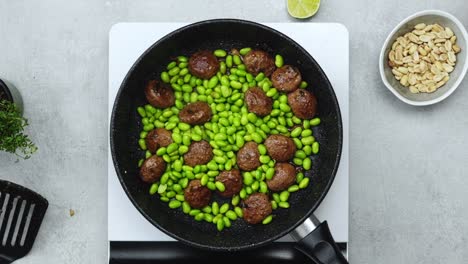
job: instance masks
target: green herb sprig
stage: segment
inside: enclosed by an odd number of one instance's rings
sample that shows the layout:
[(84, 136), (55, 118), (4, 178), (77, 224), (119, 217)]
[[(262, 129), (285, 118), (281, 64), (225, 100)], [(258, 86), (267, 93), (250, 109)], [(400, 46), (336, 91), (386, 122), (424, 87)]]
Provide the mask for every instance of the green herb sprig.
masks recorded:
[(28, 121), (24, 118), (19, 110), (15, 104), (11, 102), (4, 100), (0, 100), (0, 151), (12, 153), (24, 159), (30, 158), (33, 153), (37, 151), (37, 148), (34, 143), (30, 140), (28, 136), (24, 134), (24, 128), (28, 125)]

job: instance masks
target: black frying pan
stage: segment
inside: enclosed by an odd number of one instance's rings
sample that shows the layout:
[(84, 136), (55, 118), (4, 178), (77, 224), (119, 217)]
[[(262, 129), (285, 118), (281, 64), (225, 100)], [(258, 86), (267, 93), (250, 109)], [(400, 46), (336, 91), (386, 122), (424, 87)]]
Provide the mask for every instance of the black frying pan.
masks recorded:
[[(293, 237), (301, 240), (301, 248), (323, 262), (330, 263), (347, 263), (336, 246), (325, 222), (321, 224), (308, 219), (326, 195), (332, 183), (338, 168), (342, 145), (342, 125), (339, 105), (332, 87), (324, 72), (308, 52), (291, 39), (279, 32), (268, 27), (256, 23), (240, 20), (220, 19), (200, 22), (179, 29), (162, 38), (145, 51), (129, 71), (120, 88), (115, 101), (111, 120), (110, 131), (111, 150), (117, 175), (128, 197), (145, 218), (155, 226), (172, 237), (193, 246), (206, 249), (232, 251), (259, 247), (275, 240), (295, 230)], [(318, 114), (322, 121), (321, 125), (314, 128), (314, 135), (321, 144), (320, 154), (312, 157), (313, 168), (305, 174), (311, 179), (311, 183), (307, 189), (294, 193), (289, 200), (292, 208), (275, 210), (275, 220), (267, 225), (248, 225), (240, 220), (234, 222), (231, 228), (218, 232), (213, 225), (205, 222), (197, 222), (191, 217), (186, 215), (180, 210), (169, 209), (166, 203), (161, 202), (157, 195), (151, 197), (148, 193), (149, 186), (140, 180), (137, 162), (145, 155), (138, 147), (139, 133), (142, 127), (136, 108), (147, 103), (143, 92), (146, 82), (152, 78), (157, 78), (171, 59), (179, 55), (189, 55), (201, 49), (212, 50), (222, 48), (226, 50), (244, 47), (253, 47), (265, 50), (272, 54), (282, 54), (286, 64), (292, 64), (299, 68), (305, 81), (309, 83), (310, 90), (314, 92), (318, 100)], [(316, 230), (308, 235), (317, 226)]]

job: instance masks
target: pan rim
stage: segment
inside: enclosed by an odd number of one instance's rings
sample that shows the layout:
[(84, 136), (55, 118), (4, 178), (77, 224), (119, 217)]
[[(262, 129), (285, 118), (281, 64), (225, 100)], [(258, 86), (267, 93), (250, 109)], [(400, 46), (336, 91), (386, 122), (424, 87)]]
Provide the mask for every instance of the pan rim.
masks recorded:
[[(133, 64), (127, 73), (120, 86), (115, 98), (112, 110), (109, 133), (110, 133), (109, 140), (114, 168), (118, 177), (119, 181), (127, 196), (138, 211), (154, 226), (172, 238), (196, 248), (215, 251), (237, 251), (257, 248), (263, 246), (280, 238), (292, 231), (306, 220), (318, 207), (328, 193), (335, 179), (341, 158), (343, 141), (343, 128), (341, 112), (338, 100), (335, 92), (326, 74), (311, 54), (295, 41), (289, 37), (275, 29), (259, 23), (247, 20), (226, 18), (213, 19), (205, 20), (189, 24), (170, 32), (155, 42), (144, 51)], [(338, 147), (335, 162), (329, 180), (317, 201), (303, 216), (288, 228), (260, 242), (254, 243), (245, 243), (245, 245), (228, 247), (207, 245), (183, 238), (167, 230), (161, 225), (153, 219), (139, 206), (137, 202), (131, 194), (123, 180), (123, 176), (121, 172), (114, 146), (114, 123), (116, 116), (117, 100), (121, 95), (129, 78), (135, 69), (151, 50), (161, 43), (185, 30), (195, 27), (215, 23), (232, 23), (243, 24), (255, 27), (272, 32), (280, 37), (285, 39), (306, 55), (308, 60), (314, 63), (320, 75), (322, 75), (331, 88), (332, 99), (337, 106), (338, 138)]]

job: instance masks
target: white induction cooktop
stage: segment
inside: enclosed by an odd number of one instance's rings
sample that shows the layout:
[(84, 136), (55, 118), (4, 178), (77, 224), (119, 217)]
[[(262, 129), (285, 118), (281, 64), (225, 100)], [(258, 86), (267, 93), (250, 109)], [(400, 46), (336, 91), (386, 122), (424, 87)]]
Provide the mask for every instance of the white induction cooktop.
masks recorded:
[[(329, 192), (314, 214), (321, 220), (327, 220), (336, 242), (348, 242), (349, 198), (348, 194), (349, 180), (349, 52), (349, 38), (347, 29), (342, 24), (330, 23), (266, 23), (266, 25), (280, 31), (296, 41), (308, 51), (321, 66), (332, 84), (337, 95), (342, 113), (344, 133), (343, 150), (339, 169), (334, 182)], [(109, 45), (109, 121), (112, 111), (113, 103), (118, 90), (127, 72), (141, 54), (155, 42), (172, 31), (188, 23), (120, 23), (113, 26), (110, 32)], [(108, 241), (173, 241), (173, 239), (160, 231), (151, 224), (140, 214), (127, 197), (117, 178), (109, 148), (108, 163)], [(288, 235), (279, 240), (283, 241), (293, 241)]]

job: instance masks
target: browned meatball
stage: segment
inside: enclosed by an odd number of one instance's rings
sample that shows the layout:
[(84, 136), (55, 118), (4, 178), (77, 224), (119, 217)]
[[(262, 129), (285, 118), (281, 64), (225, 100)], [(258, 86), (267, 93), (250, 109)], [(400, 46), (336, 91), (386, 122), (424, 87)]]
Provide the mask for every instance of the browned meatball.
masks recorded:
[(145, 160), (140, 169), (140, 176), (143, 181), (147, 183), (151, 183), (155, 182), (160, 179), (160, 178), (165, 171), (166, 169), (166, 162), (160, 157), (156, 155), (155, 155)]
[(260, 155), (257, 143), (253, 142), (248, 142), (238, 151), (237, 156), (237, 163), (240, 169), (246, 171), (250, 171), (254, 170), (260, 166), (261, 164), (259, 159)]
[(269, 114), (272, 110), (273, 101), (270, 97), (266, 96), (265, 92), (261, 89), (257, 87), (254, 87), (249, 89), (245, 92), (245, 95), (244, 100), (250, 113), (251, 112), (254, 113), (259, 116), (265, 116)]
[(172, 132), (169, 131), (163, 128), (156, 128), (158, 129), (154, 129), (148, 133), (145, 140), (146, 140), (146, 145), (149, 151), (153, 153), (159, 148), (162, 147), (166, 147), (173, 142), (172, 139)]
[(264, 219), (272, 213), (272, 209), (271, 204), (267, 195), (262, 193), (254, 193), (247, 198), (243, 202), (244, 206), (243, 211), (243, 217), (246, 222), (250, 224), (256, 224), (260, 223)]
[(276, 68), (274, 61), (274, 60), (267, 52), (260, 50), (252, 50), (243, 57), (243, 61), (246, 66), (247, 71), (255, 76), (261, 72), (263, 72), (266, 76), (270, 76)]
[(288, 163), (277, 163), (275, 166), (275, 173), (272, 179), (271, 180), (267, 180), (267, 185), (270, 190), (275, 192), (284, 190), (286, 189), (294, 183), (296, 178), (296, 174), (295, 167), (292, 165)]
[(199, 125), (203, 124), (211, 119), (212, 113), (211, 107), (206, 103), (204, 102), (195, 102), (187, 105), (180, 111), (179, 116), (180, 120), (185, 123), (187, 123), (193, 125)]
[(291, 138), (281, 135), (270, 135), (265, 141), (265, 145), (267, 149), (269, 156), (275, 160), (281, 162), (287, 161), (291, 159), (294, 155), (296, 151), (296, 146), (294, 142)]
[(297, 68), (289, 65), (285, 65), (280, 68), (279, 68), (272, 74), (271, 79), (272, 82), (274, 87), (283, 92), (292, 92), (298, 88), (302, 80), (301, 74)]
[(204, 79), (208, 79), (215, 75), (220, 67), (219, 62), (216, 57), (212, 52), (204, 50), (206, 51), (200, 51), (195, 53), (190, 57), (188, 66), (191, 74), (197, 77)]
[(288, 103), (293, 111), (294, 115), (302, 119), (309, 119), (313, 118), (316, 114), (317, 110), (317, 99), (313, 94), (306, 90), (302, 89), (299, 89), (289, 94), (288, 95)]
[(243, 180), (240, 171), (236, 169), (232, 169), (234, 170), (227, 171), (223, 171), (216, 177), (216, 181), (218, 181), (224, 184), (225, 188), (224, 192), (218, 192), (221, 196), (226, 197), (231, 197), (236, 194), (239, 193), (242, 188), (243, 184)]
[(173, 106), (175, 102), (175, 97), (174, 93), (172, 89), (168, 84), (160, 82), (156, 80), (150, 80), (147, 85), (145, 89), (145, 94), (148, 101), (152, 106), (159, 108), (167, 108)]
[(206, 187), (201, 185), (201, 184), (200, 180), (192, 180), (184, 191), (184, 195), (185, 201), (187, 201), (192, 208), (200, 208), (204, 207), (209, 204), (211, 197), (212, 194), (210, 190)]
[(208, 163), (213, 157), (213, 151), (211, 146), (207, 141), (201, 140), (203, 141), (196, 142), (192, 142), (189, 148), (189, 150), (184, 156), (184, 161), (186, 165), (193, 167), (197, 165), (203, 165)]

